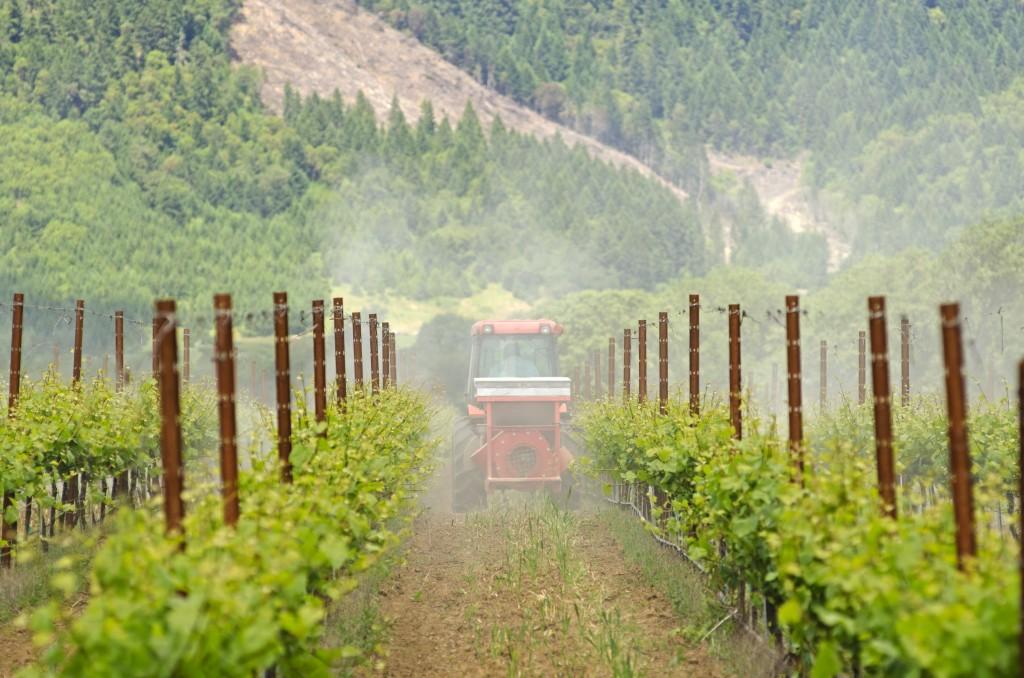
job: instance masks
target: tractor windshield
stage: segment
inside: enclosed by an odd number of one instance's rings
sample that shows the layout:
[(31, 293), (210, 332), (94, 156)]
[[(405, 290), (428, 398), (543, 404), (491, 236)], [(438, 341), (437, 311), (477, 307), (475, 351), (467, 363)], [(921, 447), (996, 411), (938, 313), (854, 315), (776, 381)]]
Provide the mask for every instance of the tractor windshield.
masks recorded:
[(481, 341), (478, 376), (486, 378), (505, 377), (531, 378), (556, 376), (555, 343), (551, 335), (492, 335), (483, 337)]

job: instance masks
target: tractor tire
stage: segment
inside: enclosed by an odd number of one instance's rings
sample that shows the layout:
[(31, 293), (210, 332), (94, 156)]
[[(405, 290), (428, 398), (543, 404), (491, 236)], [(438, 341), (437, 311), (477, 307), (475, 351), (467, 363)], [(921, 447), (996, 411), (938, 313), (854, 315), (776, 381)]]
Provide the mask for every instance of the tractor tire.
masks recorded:
[(474, 424), (467, 417), (457, 421), (453, 430), (451, 466), (451, 507), (453, 513), (464, 513), (487, 507), (487, 501), (484, 474), (468, 457), (482, 444), (481, 437)]
[(487, 508), (487, 497), (484, 480), (484, 475), (478, 468), (464, 470), (453, 479), (452, 498), (452, 513), (466, 513)]
[[(582, 504), (583, 486), (577, 482), (572, 471), (568, 469), (561, 474), (562, 485), (560, 491), (550, 493), (551, 498), (561, 507), (567, 510), (578, 510)], [(569, 424), (562, 429), (561, 441), (563, 448), (569, 451), (575, 458), (579, 458), (583, 452), (583, 448), (578, 439), (578, 433), (573, 425)]]
[(560, 508), (567, 511), (574, 511), (579, 509), (581, 505), (581, 487), (577, 484), (572, 472), (567, 470), (561, 474), (561, 486), (560, 490), (549, 490), (549, 498)]

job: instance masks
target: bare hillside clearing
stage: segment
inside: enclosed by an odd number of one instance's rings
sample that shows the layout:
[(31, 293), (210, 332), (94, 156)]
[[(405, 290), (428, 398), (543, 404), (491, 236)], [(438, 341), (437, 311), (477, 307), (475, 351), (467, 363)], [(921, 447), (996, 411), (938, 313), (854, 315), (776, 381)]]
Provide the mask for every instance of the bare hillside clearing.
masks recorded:
[(559, 136), (570, 146), (582, 146), (595, 158), (642, 173), (661, 182), (683, 200), (687, 193), (666, 181), (636, 159), (546, 118), (487, 88), (411, 36), (394, 29), (372, 13), (363, 10), (349, 0), (247, 0), (231, 35), (232, 47), (241, 62), (259, 67), (264, 74), (263, 100), (273, 109), (280, 110), (286, 83), (305, 95), (315, 92), (328, 97), (336, 90), (349, 102), (362, 90), (380, 116), (385, 116), (395, 96), (409, 121), (417, 121), (422, 100), (431, 100), (437, 115), (457, 120), (470, 101), (486, 126), (497, 116), (511, 129), (540, 138)]

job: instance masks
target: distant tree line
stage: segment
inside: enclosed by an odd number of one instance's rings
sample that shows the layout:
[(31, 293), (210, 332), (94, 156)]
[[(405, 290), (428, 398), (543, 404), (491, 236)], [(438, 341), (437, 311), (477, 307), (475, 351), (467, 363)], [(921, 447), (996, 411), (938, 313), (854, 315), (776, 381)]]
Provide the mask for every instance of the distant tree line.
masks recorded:
[(300, 299), (326, 295), (331, 280), (420, 297), (463, 294), (493, 280), (529, 299), (580, 289), (623, 286), (651, 288), (666, 277), (704, 271), (710, 258), (697, 214), (656, 182), (606, 166), (556, 140), (541, 142), (506, 130), (499, 121), (485, 131), (469, 106), (456, 125), (433, 115), (427, 103), (416, 126), (409, 125), (396, 105), (380, 125), (365, 97), (347, 105), (338, 98), (286, 96), (284, 117), (270, 116), (259, 101), (259, 76), (250, 69), (231, 67), (225, 35), (239, 3), (232, 0), (0, 0), (0, 133), (6, 148), (0, 159), (0, 288), (24, 290), (32, 300), (65, 300), (85, 295), (96, 305), (144, 312), (156, 295), (179, 296), (185, 308), (206, 308), (213, 290), (234, 290), (239, 307), (264, 307), (271, 290), (286, 287)]
[(360, 0), (399, 27), (409, 31), (486, 84), (545, 114), (635, 155), (693, 194), (704, 193), (707, 170), (702, 146), (771, 157), (811, 150), (812, 166), (807, 178), (813, 189), (829, 193), (830, 214), (848, 229), (858, 255), (920, 241), (937, 247), (951, 232), (977, 220), (978, 213), (1020, 204), (1003, 186), (1021, 185), (1022, 167), (1012, 101), (1019, 101), (1020, 84), (1004, 94), (1024, 68), (1024, 8), (1018, 0), (771, 0)]

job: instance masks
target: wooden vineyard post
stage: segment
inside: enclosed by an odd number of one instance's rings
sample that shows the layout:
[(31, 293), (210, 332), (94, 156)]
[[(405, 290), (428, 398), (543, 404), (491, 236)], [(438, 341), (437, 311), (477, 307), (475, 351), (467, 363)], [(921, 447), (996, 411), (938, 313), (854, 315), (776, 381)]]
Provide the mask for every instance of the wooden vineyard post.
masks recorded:
[(957, 557), (958, 567), (962, 570), (966, 569), (968, 560), (976, 555), (976, 544), (970, 459), (968, 443), (966, 390), (963, 369), (962, 343), (958, 304), (943, 304), (940, 309), (942, 324), (942, 334), (949, 427), (950, 466), (956, 534)]
[(668, 339), (669, 321), (667, 312), (659, 312), (659, 412), (664, 415), (667, 410), (669, 391), (669, 378), (668, 374), (669, 370)]
[(115, 388), (117, 392), (123, 391), (125, 386), (124, 371), (124, 316), (123, 311), (115, 311), (115, 322)]
[[(124, 311), (116, 311), (114, 315), (115, 325), (115, 389), (118, 393), (123, 392), (126, 385), (124, 358)], [(114, 497), (119, 498), (127, 496), (129, 491), (129, 472), (126, 468), (114, 480)]]
[(739, 305), (733, 304), (728, 306), (729, 342), (729, 388), (730, 418), (734, 432), (734, 437), (738, 440), (742, 440), (743, 436), (741, 403), (742, 395), (741, 354), (741, 310)]
[(858, 404), (863, 405), (866, 400), (866, 333), (860, 330), (858, 338)]
[(351, 317), (352, 329), (353, 366), (354, 378), (354, 385), (357, 390), (362, 390), (364, 384), (363, 373), (363, 351), (362, 347), (361, 314), (358, 312), (354, 312)]
[(640, 320), (638, 323), (638, 332), (637, 336), (638, 348), (637, 352), (638, 356), (638, 401), (643, 404), (647, 399), (647, 343), (646, 320)]
[(901, 407), (907, 407), (910, 403), (910, 343), (911, 327), (908, 317), (905, 315), (901, 317)]
[[(10, 360), (8, 404), (7, 416), (13, 419), (20, 394), (22, 345), (24, 315), (24, 295), (16, 292), (13, 296), (12, 315), (12, 330)], [(6, 521), (6, 514), (8, 510), (14, 503), (14, 493), (5, 487), (0, 506), (0, 523), (2, 527), (0, 536), (6, 544), (0, 550), (0, 566), (4, 569), (10, 569), (12, 565), (12, 552), (16, 545), (17, 535), (17, 521), (11, 522)]]
[(191, 361), (190, 350), (190, 332), (189, 328), (183, 328), (182, 332), (183, 340), (182, 384), (188, 384), (190, 381), (190, 365)]
[(8, 416), (12, 417), (20, 395), (23, 326), (24, 318), (24, 295), (16, 292), (13, 296), (12, 313), (12, 333), (9, 372), (8, 395)]
[(689, 387), (690, 409), (691, 415), (698, 416), (700, 408), (700, 296), (692, 293), (689, 298)]
[(821, 414), (825, 412), (827, 408), (828, 398), (828, 367), (827, 360), (828, 346), (827, 341), (823, 340), (820, 343), (820, 363), (819, 380), (820, 400), (819, 405)]
[[(76, 300), (75, 325), (73, 351), (72, 381), (73, 386), (79, 386), (81, 382), (82, 358), (82, 350), (84, 335), (84, 300)], [(74, 505), (75, 509), (63, 516), (64, 524), (74, 528), (78, 523), (79, 514), (83, 511), (82, 501), (85, 488), (80, 488), (81, 476), (77, 472), (64, 481), (67, 487), (67, 503)]]
[(343, 405), (347, 397), (345, 349), (344, 303), (342, 297), (334, 297), (333, 302), (332, 314), (334, 334), (334, 346), (336, 381), (336, 397), (339, 406)]
[(160, 375), (159, 364), (159, 352), (157, 344), (157, 338), (159, 330), (158, 325), (159, 321), (157, 317), (154, 316), (152, 326), (152, 354), (151, 358), (152, 366), (152, 377), (154, 382), (158, 383)]
[[(1018, 441), (1019, 445), (1018, 460), (1018, 499), (1024, 498), (1024, 360), (1019, 364), (1018, 373), (1018, 402), (1019, 434)], [(1020, 671), (1024, 675), (1024, 586), (1021, 586), (1019, 607), (1020, 627), (1018, 644)], [(1018, 552), (1019, 566), (1019, 574), (1024, 582), (1024, 537), (1019, 542)], [(1018, 534), (1024, 536), (1024, 501), (1018, 501)]]
[(378, 394), (380, 387), (379, 358), (378, 333), (378, 318), (376, 314), (369, 314), (369, 321), (370, 360), (371, 380), (371, 390), (373, 394)]
[[(168, 534), (181, 533), (184, 510), (182, 495), (184, 487), (184, 468), (182, 456), (182, 441), (180, 425), (180, 401), (176, 330), (176, 306), (174, 300), (158, 300), (156, 304), (156, 343), (159, 357), (160, 373), (159, 377), (161, 421), (161, 455), (163, 470), (165, 528)], [(183, 540), (180, 548), (184, 548)]]
[(73, 357), (72, 383), (76, 385), (80, 384), (81, 379), (82, 357), (82, 349), (84, 329), (84, 300), (77, 300), (75, 312), (75, 327)]
[(592, 354), (594, 386), (594, 396), (595, 400), (601, 399), (603, 391), (601, 379), (601, 355), (599, 350), (595, 350)]
[(623, 333), (623, 396), (624, 402), (629, 402), (631, 395), (631, 376), (630, 372), (631, 366), (631, 345), (632, 343), (631, 330), (627, 328)]
[(892, 443), (892, 424), (890, 374), (888, 352), (888, 335), (884, 297), (872, 297), (868, 299), (869, 313), (869, 326), (871, 346), (871, 364), (875, 430), (877, 478), (883, 513), (894, 519), (897, 517), (897, 502), (895, 494), (895, 479)]
[(391, 339), (390, 326), (388, 322), (382, 322), (382, 346), (381, 385), (383, 390), (389, 389), (390, 375), (390, 347)]
[(795, 463), (797, 481), (803, 484), (804, 468), (803, 445), (802, 386), (799, 297), (794, 295), (786, 296), (787, 372), (787, 385), (789, 432), (789, 447)]
[(284, 484), (292, 483), (292, 468), (290, 460), (291, 446), (290, 365), (288, 327), (288, 304), (286, 292), (277, 292), (273, 294), (274, 304), (274, 324), (275, 338), (276, 394), (278, 445), (281, 479)]
[(214, 359), (218, 393), (218, 406), (220, 430), (220, 467), (224, 524), (236, 526), (239, 515), (237, 442), (235, 358), (233, 344), (233, 325), (231, 296), (227, 294), (216, 294), (214, 298), (216, 331)]
[[(125, 314), (123, 310), (114, 311), (114, 369), (115, 373), (114, 384), (115, 390), (120, 394), (125, 388)], [(126, 497), (128, 493), (128, 470), (124, 469), (114, 480), (114, 495), (115, 499)]]
[(316, 421), (321, 422), (325, 421), (326, 415), (326, 370), (324, 300), (313, 300), (312, 305), (313, 335), (314, 404)]
[(583, 385), (580, 379), (580, 369), (579, 364), (574, 364), (571, 380), (571, 395), (574, 402), (582, 397), (583, 389)]
[(392, 389), (397, 388), (398, 384), (397, 373), (397, 359), (396, 336), (394, 333), (390, 333), (389, 347), (390, 375), (390, 382)]
[(615, 397), (615, 352), (616, 348), (615, 341), (613, 337), (609, 339), (608, 345), (607, 368), (608, 399), (611, 400)]

